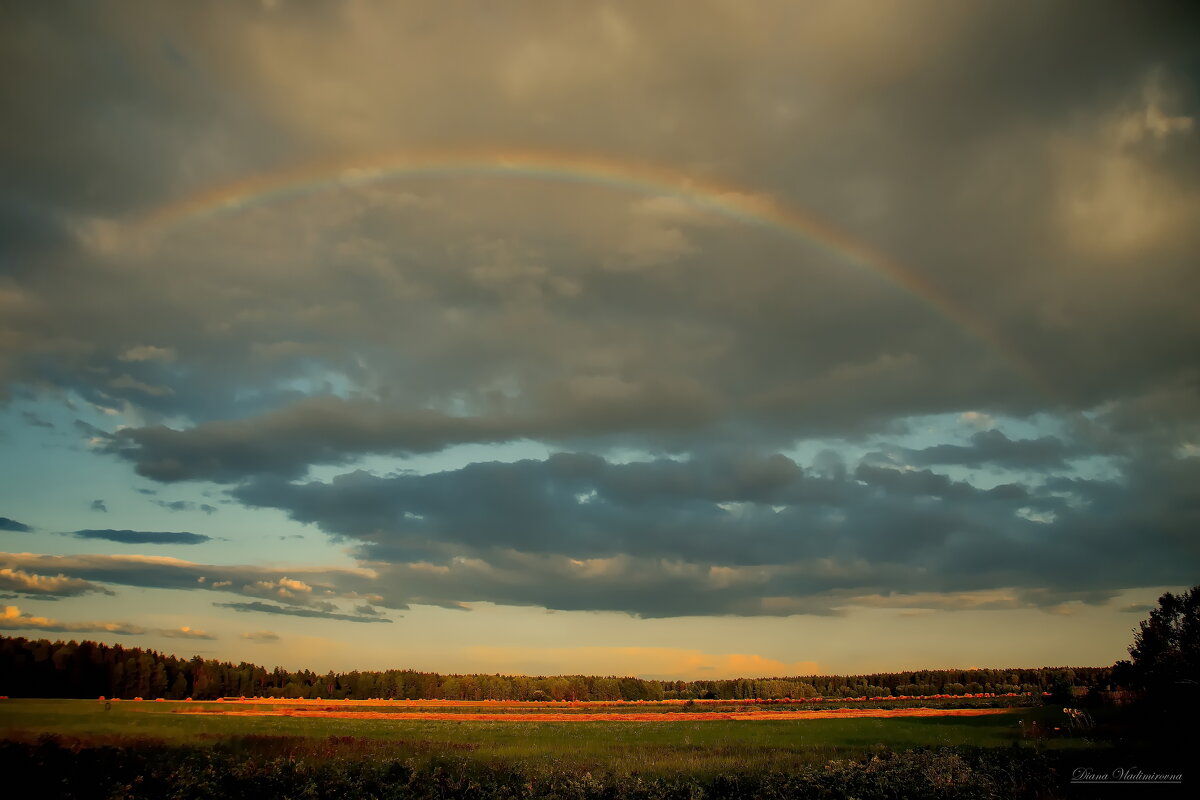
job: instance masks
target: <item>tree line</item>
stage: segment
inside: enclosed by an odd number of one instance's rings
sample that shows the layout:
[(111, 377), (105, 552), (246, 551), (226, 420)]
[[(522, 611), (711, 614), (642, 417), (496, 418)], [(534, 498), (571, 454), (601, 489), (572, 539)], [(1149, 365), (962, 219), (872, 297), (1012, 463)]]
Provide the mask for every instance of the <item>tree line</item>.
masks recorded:
[(1051, 667), (1007, 669), (926, 670), (860, 675), (819, 675), (777, 678), (676, 681), (589, 675), (537, 676), (486, 674), (443, 674), (405, 670), (333, 672), (291, 671), (243, 662), (236, 664), (196, 656), (186, 659), (150, 650), (92, 642), (33, 640), (17, 637), (0, 637), (0, 694), (15, 697), (212, 699), (235, 696), (321, 699), (411, 699), (555, 701), (584, 701), (694, 699), (736, 700), (829, 697), (912, 696), (1060, 692), (1075, 686), (1106, 688), (1112, 684), (1112, 667)]

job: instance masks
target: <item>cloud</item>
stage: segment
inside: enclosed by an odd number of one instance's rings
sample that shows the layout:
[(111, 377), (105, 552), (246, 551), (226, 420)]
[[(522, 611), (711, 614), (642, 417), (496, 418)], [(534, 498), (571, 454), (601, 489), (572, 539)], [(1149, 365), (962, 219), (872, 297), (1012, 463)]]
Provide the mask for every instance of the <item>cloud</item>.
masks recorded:
[(215, 637), (203, 631), (193, 629), (186, 626), (175, 629), (147, 628), (143, 626), (120, 622), (61, 622), (54, 619), (21, 613), (18, 606), (5, 606), (0, 614), (0, 628), (8, 630), (36, 630), (65, 633), (108, 634), (137, 636), (154, 635), (169, 638), (180, 638), (204, 640), (213, 640)]
[[(867, 558), (879, 538), (904, 527), (945, 530), (949, 524), (960, 525), (978, 504), (977, 527), (990, 528), (1030, 498), (1020, 486), (986, 491), (930, 473), (910, 473), (860, 466), (853, 480), (808, 476), (797, 464), (783, 455), (714, 455), (683, 461), (612, 463), (594, 455), (561, 453), (542, 461), (478, 464), (436, 474), (379, 477), (360, 472), (344, 474), (327, 483), (296, 484), (262, 480), (237, 487), (232, 495), (246, 505), (281, 508), (298, 521), (316, 524), (329, 534), (359, 539), (363, 557), (372, 560), (440, 559), (440, 553), (500, 548), (581, 558), (601, 558), (625, 555), (721, 564), (766, 565), (848, 551)], [(910, 495), (928, 495), (957, 501), (962, 517), (951, 520), (944, 510), (908, 506)], [(837, 521), (830, 515), (832, 506), (846, 517)]]
[(391, 619), (370, 615), (352, 615), (301, 607), (289, 606), (280, 606), (259, 602), (250, 602), (246, 603), (213, 603), (217, 606), (228, 608), (241, 612), (258, 612), (271, 614), (324, 619), (352, 622), (371, 622), (392, 623)]
[(202, 630), (194, 629), (188, 626), (181, 626), (183, 627), (172, 629), (155, 629), (152, 633), (168, 638), (196, 639), (201, 640), (213, 640), (215, 637)]
[(99, 499), (91, 501), (90, 511), (107, 513), (108, 510), (104, 501)]
[(990, 415), (985, 413), (974, 411), (965, 411), (960, 416), (960, 420), (964, 423), (983, 430), (991, 428), (995, 425), (995, 419)]
[(1141, 615), (1148, 615), (1150, 611), (1154, 610), (1155, 606), (1144, 604), (1131, 604), (1120, 607), (1120, 611), (1123, 613), (1131, 613)]
[[(220, 591), (282, 603), (234, 603), (239, 610), (291, 608), (303, 616), (343, 615), (329, 601), (372, 596), (371, 605), (397, 609), (418, 604), (464, 609), (476, 601), (567, 610), (608, 610), (646, 617), (722, 615), (768, 616), (840, 614), (855, 606), (943, 609), (1019, 609), (1068, 610), (1078, 603), (1105, 604), (1118, 590), (1143, 585), (1184, 585), (1197, 564), (1186, 546), (1189, 518), (1177, 514), (1200, 475), (1200, 460), (1155, 455), (1118, 461), (1113, 475), (1102, 478), (1054, 474), (984, 488), (928, 469), (880, 464), (876, 457), (873, 450), (853, 468), (839, 468), (822, 452), (808, 468), (781, 454), (712, 451), (683, 460), (612, 461), (590, 454), (560, 453), (543, 460), (477, 464), (438, 473), (378, 476), (359, 471), (305, 484), (259, 478), (231, 491), (243, 505), (278, 509), (349, 544), (365, 570), (291, 569), (206, 565), (146, 557), (60, 557), (7, 555), (0, 563), (10, 568), (127, 585)], [(1136, 557), (1131, 557), (1127, 537), (1133, 527), (1140, 531)], [(361, 608), (356, 621), (372, 615)]]
[[(908, 12), (773, 3), (755, 12), (705, 2), (686, 21), (652, 6), (581, 13), (514, 11), (497, 40), (452, 14), (418, 27), (409, 8), (276, 9), (289, 34), (259, 25), (260, 8), (235, 6), (204, 18), (188, 8), (161, 12), (188, 64), (144, 48), (114, 72), (109, 46), (135, 50), (125, 13), (81, 12), (84, 26), (110, 25), (112, 40), (86, 41), (53, 9), (23, 9), (4, 34), (16, 73), (39, 76), (8, 93), (11, 114), (28, 122), (8, 143), (9, 187), (1, 204), (5, 251), (6, 382), (78, 392), (86, 400), (135, 409), (220, 440), (215, 424), (274, 417), (333, 375), (405, 422), (428, 412), (471, 420), (429, 423), (445, 435), (402, 429), (385, 446), (393, 452), (469, 437), (651, 432), (661, 443), (681, 428), (736, 441), (744, 424), (781, 437), (877, 428), (896, 416), (930, 412), (1027, 413), (1059, 403), (1008, 362), (1029, 361), (1072, 409), (1092, 407), (1190, 368), (1183, 342), (1197, 333), (1171, 277), (1184, 276), (1197, 234), (1185, 225), (1198, 200), (1190, 182), (1196, 112), (1187, 77), (1195, 42), (1186, 11), (1113, 5), (1087, 10), (1089, 36), (1078, 38), (1080, 7), (1062, 2), (1036, 22), (997, 1), (946, 14), (924, 1)], [(627, 173), (569, 184), (435, 175), (374, 185), (348, 179), (381, 172), (375, 153), (517, 141)], [(656, 376), (706, 389), (701, 415), (687, 396), (625, 409), (625, 425), (602, 425), (603, 404), (564, 422), (544, 398), (575, 378), (642, 384)], [(349, 154), (345, 176), (282, 206), (265, 200), (200, 208), (245, 176), (316, 163), (333, 152)], [(250, 456), (171, 466), (169, 449), (148, 432), (128, 442), (149, 452), (136, 462), (156, 476), (229, 475), (255, 466)], [(755, 226), (752, 212), (701, 225), (726, 207), (754, 209), (754, 198), (801, 210)], [(915, 296), (871, 272), (870, 250), (911, 271)], [(296, 460), (341, 456), (337, 439), (327, 449), (297, 446)], [(1116, 261), (1137, 256), (1143, 280), (1131, 285)], [(279, 473), (304, 469), (265, 453), (262, 463)], [(956, 300), (956, 314), (925, 302), (932, 295)], [(44, 69), (45, 52), (64, 53), (60, 70)], [(96, 75), (86, 94), (65, 75)], [(381, 29), (401, 32), (386, 48), (371, 34)], [(179, 442), (185, 456), (205, 452), (201, 441)], [(306, 66), (318, 52), (335, 70)], [(487, 413), (496, 401), (520, 419)], [(245, 106), (217, 100), (234, 90)], [(45, 109), (44, 96), (72, 99)], [(684, 175), (673, 190), (661, 176)], [(132, 110), (113, 123), (110, 108)]]
[(0, 530), (14, 532), (30, 532), (34, 529), (27, 525), (6, 517), (0, 517)]
[(176, 356), (175, 349), (168, 347), (158, 347), (151, 345), (143, 345), (130, 348), (118, 357), (123, 361), (141, 362), (148, 361), (155, 361), (170, 362), (175, 360)]
[(135, 462), (138, 474), (160, 481), (198, 480), (233, 481), (259, 474), (274, 474), (291, 478), (303, 476), (310, 464), (343, 462), (367, 453), (413, 453), (438, 451), (450, 445), (472, 442), (502, 442), (525, 438), (609, 435), (636, 430), (686, 430), (712, 417), (702, 390), (693, 382), (650, 378), (638, 384), (614, 379), (574, 380), (549, 389), (541, 414), (465, 417), (424, 410), (410, 412), (386, 408), (382, 404), (329, 397), (311, 398), (253, 419), (213, 422), (182, 431), (160, 426), (125, 429), (104, 441), (103, 449)]
[(313, 596), (313, 587), (305, 582), (284, 576), (275, 580), (260, 580), (250, 584), (243, 585), (242, 593), (251, 595), (269, 597), (289, 601), (302, 601)]
[[(277, 4), (227, 4), (202, 11), (180, 4), (154, 12), (171, 45), (146, 48), (134, 10), (27, 3), (1, 28), (7, 117), (0, 210), (0, 398), (69, 399), (110, 424), (74, 423), (92, 453), (154, 481), (219, 482), (248, 508), (278, 510), (344, 541), (372, 574), (148, 561), (19, 561), (8, 566), (66, 578), (228, 592), (317, 610), (328, 597), (378, 591), (389, 607), (486, 601), (655, 615), (834, 613), (853, 598), (910, 597), (935, 606), (993, 591), (1045, 608), (1127, 587), (1191, 583), (1200, 422), (1195, 314), (1200, 112), (1193, 81), (1198, 25), (1184, 5), (1056, 2), (1033, 16), (1002, 0), (966, 4), (730, 3), (700, 1), (684, 16), (656, 4), (510, 11), (502, 37), (469, 15), (427, 15), (406, 4)], [(437, 474), (375, 474), (355, 467), (468, 445), (529, 442), (558, 456), (512, 464), (478, 463)], [(199, 533), (83, 532), (130, 543), (205, 541)], [(167, 510), (212, 512), (217, 505), (165, 500)], [(21, 436), (52, 437), (28, 418)]]
[(159, 532), (105, 529), (87, 529), (75, 531), (72, 535), (81, 539), (100, 539), (127, 544), (178, 544), (189, 545), (200, 544), (209, 541), (213, 538), (206, 535), (187, 532)]
[(21, 412), (21, 416), (29, 426), (52, 429), (56, 427), (54, 424), (44, 419), (34, 412), (25, 410)]
[(218, 510), (215, 506), (205, 503), (196, 503), (192, 501), (186, 501), (182, 500), (172, 501), (154, 500), (153, 503), (171, 512), (192, 511), (198, 510), (210, 515), (214, 513)]
[(169, 387), (149, 385), (138, 380), (127, 374), (122, 374), (109, 380), (106, 385), (108, 389), (128, 389), (148, 395), (155, 396), (161, 396), (174, 394), (174, 390)]
[(99, 444), (111, 439), (112, 434), (100, 428), (77, 418), (73, 423), (73, 427), (82, 434), (87, 437), (90, 443), (95, 444)]
[(1030, 439), (1011, 440), (1000, 430), (992, 429), (978, 432), (971, 436), (969, 445), (942, 444), (918, 450), (898, 449), (892, 454), (892, 460), (914, 466), (953, 465), (975, 467), (990, 465), (1011, 469), (1028, 469), (1045, 470), (1065, 467), (1069, 458), (1088, 454), (1087, 450), (1078, 445), (1072, 445), (1054, 435)]
[[(328, 610), (329, 597), (359, 598), (374, 594), (371, 585), (376, 573), (363, 569), (297, 567), (283, 571), (275, 568), (247, 565), (209, 565), (163, 556), (131, 555), (80, 555), (56, 556), (27, 553), (0, 553), (0, 568), (45, 574), (60, 574), (72, 578), (126, 586), (193, 591), (215, 591), (252, 597), (267, 597), (294, 605)], [(389, 608), (403, 607), (389, 604)]]
[(1063, 591), (1057, 592), (1041, 588), (1027, 589), (1003, 589), (956, 593), (925, 593), (870, 595), (855, 597), (846, 604), (858, 607), (953, 611), (1004, 610), (1027, 608), (1036, 608), (1060, 614), (1067, 604), (1082, 603), (1093, 605), (1103, 605), (1117, 595), (1117, 591), (1085, 591), (1079, 592)]
[[(924, 607), (946, 608), (962, 593), (1004, 590), (1018, 607), (1054, 607), (1070, 600), (1103, 602), (1117, 590), (1147, 581), (1163, 585), (1185, 584), (1195, 557), (1182, 546), (1187, 522), (1174, 514), (1147, 515), (1145, 507), (1179, 508), (1185, 487), (1200, 467), (1192, 460), (1130, 462), (1121, 476), (1108, 480), (1062, 479), (981, 487), (925, 469), (879, 466), (870, 454), (852, 471), (807, 470), (782, 455), (710, 454), (689, 459), (614, 463), (592, 455), (562, 453), (541, 461), (481, 464), (429, 475), (346, 473), (327, 482), (291, 483), (261, 479), (232, 491), (246, 506), (280, 508), (294, 518), (357, 544), (356, 554), (379, 573), (380, 592), (392, 603), (424, 603), (449, 606), (479, 601), (564, 609), (617, 610), (644, 616), (833, 613), (855, 597), (901, 595), (926, 598)], [(1137, 559), (1127, 558), (1126, 531), (1135, 526), (1143, 532)]]
[(54, 576), (42, 575), (5, 567), (0, 569), (0, 590), (14, 591), (29, 595), (37, 595), (61, 597), (73, 596), (93, 592), (112, 595), (111, 591), (88, 581), (76, 578), (70, 578), (62, 574)]
[(276, 642), (280, 640), (280, 636), (276, 633), (271, 631), (258, 631), (254, 632), (247, 632), (240, 635), (240, 639), (248, 640), (257, 643), (263, 644)]

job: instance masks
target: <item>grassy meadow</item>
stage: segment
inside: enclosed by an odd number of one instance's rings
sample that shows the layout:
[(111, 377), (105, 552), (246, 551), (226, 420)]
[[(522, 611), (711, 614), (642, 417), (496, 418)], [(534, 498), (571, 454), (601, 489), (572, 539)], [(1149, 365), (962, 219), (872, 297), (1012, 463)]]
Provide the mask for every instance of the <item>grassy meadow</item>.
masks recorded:
[[(232, 716), (197, 711), (226, 711), (237, 704), (128, 701), (65, 700), (10, 699), (0, 703), (0, 767), (50, 781), (62, 797), (642, 797), (805, 796), (828, 797), (1058, 797), (1054, 764), (1096, 757), (1105, 748), (1090, 738), (1068, 732), (1061, 708), (1028, 707), (985, 716), (861, 719), (672, 721), (666, 713), (662, 721), (564, 722), (530, 720), (517, 722)], [(1023, 732), (1035, 729), (1049, 735), (1032, 739)]]
[[(178, 744), (212, 743), (238, 737), (295, 737), (303, 739), (355, 738), (403, 749), (406, 743), (421, 742), (421, 751), (444, 749), (506, 759), (571, 758), (592, 762), (640, 757), (650, 763), (664, 763), (659, 756), (674, 752), (710, 756), (737, 751), (743, 757), (823, 759), (833, 754), (867, 752), (873, 749), (950, 746), (1005, 747), (1036, 744), (1023, 733), (1036, 725), (1045, 732), (1068, 725), (1062, 710), (1038, 706), (988, 716), (789, 720), (754, 720), (672, 721), (668, 712), (662, 712), (663, 721), (539, 722), (536, 708), (530, 710), (528, 722), (444, 721), (300, 717), (222, 716), (219, 712), (233, 710), (233, 704), (212, 702), (116, 701), (57, 699), (12, 699), (0, 701), (0, 737), (28, 741), (47, 734), (84, 741), (149, 739)], [(1054, 748), (1088, 747), (1091, 741), (1083, 737), (1049, 736), (1036, 745)], [(395, 705), (356, 705), (361, 711), (395, 710)], [(627, 708), (641, 715), (649, 710), (641, 704)], [(438, 713), (454, 708), (439, 704)]]

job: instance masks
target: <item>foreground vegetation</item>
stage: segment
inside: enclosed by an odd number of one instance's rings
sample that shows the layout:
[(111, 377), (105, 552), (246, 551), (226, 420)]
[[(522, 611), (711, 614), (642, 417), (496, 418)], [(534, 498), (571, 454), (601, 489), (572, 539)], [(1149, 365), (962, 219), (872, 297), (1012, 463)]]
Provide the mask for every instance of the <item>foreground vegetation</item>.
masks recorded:
[(418, 798), (724, 798), (728, 797), (987, 798), (1066, 796), (1070, 771), (1090, 763), (1115, 763), (1124, 751), (1095, 732), (1072, 730), (1061, 708), (1029, 707), (991, 716), (896, 719), (830, 719), (793, 721), (619, 722), (441, 722), (330, 718), (235, 717), (174, 712), (184, 710), (229, 708), (224, 703), (110, 702), (71, 700), (13, 700), (0, 701), (0, 769), (63, 798), (337, 797)]
[(340, 740), (318, 744), (284, 738), (231, 740), (211, 747), (172, 747), (142, 742), (77, 749), (49, 738), (33, 744), (0, 743), (0, 771), (22, 775), (29, 786), (50, 787), (49, 796), (77, 798), (413, 798), (626, 798), (665, 799), (773, 797), (856, 798), (910, 798), (1050, 796), (1056, 791), (1053, 770), (1045, 754), (1027, 749), (1015, 753), (946, 749), (878, 753), (813, 763), (758, 768), (680, 771), (582, 770), (568, 764), (484, 760), (451, 753), (419, 759), (398, 756), (362, 740)]

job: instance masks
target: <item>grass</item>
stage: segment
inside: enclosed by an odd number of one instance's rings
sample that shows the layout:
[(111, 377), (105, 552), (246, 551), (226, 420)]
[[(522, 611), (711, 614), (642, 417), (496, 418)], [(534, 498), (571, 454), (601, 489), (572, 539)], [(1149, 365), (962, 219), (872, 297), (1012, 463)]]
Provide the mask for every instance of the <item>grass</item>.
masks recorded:
[[(175, 710), (228, 709), (230, 704), (120, 701), (106, 708), (97, 700), (0, 700), (0, 771), (19, 783), (44, 788), (40, 796), (75, 800), (231, 798), (396, 798), (400, 800), (503, 800), (553, 798), (560, 800), (731, 800), (752, 797), (794, 797), (867, 800), (1036, 797), (1045, 799), (1074, 796), (1066, 778), (1079, 765), (1156, 767), (1153, 750), (1122, 748), (1063, 733), (1036, 740), (1023, 738), (1022, 729), (1066, 727), (1061, 708), (1028, 707), (990, 716), (773, 720), (671, 720), (558, 722), (554, 721), (410, 720), (180, 714)], [(1158, 763), (1177, 767), (1180, 759), (1174, 755)]]
[[(172, 713), (178, 709), (228, 708), (217, 703), (115, 702), (107, 709), (97, 700), (13, 700), (0, 701), (0, 738), (31, 742), (46, 734), (81, 743), (116, 743), (141, 740), (177, 744), (260, 743), (274, 747), (285, 740), (297, 749), (365, 750), (422, 764), (439, 754), (452, 753), (489, 764), (520, 763), (548, 767), (630, 774), (698, 773), (713, 774), (784, 768), (879, 752), (938, 747), (1002, 748), (1033, 743), (1023, 739), (1019, 720), (1052, 728), (1065, 720), (1059, 709), (1025, 708), (1012, 713), (974, 717), (670, 722), (554, 722), (424, 721), (332, 718), (246, 717)], [(1076, 737), (1053, 738), (1038, 745), (1054, 749), (1089, 747), (1089, 741)]]

